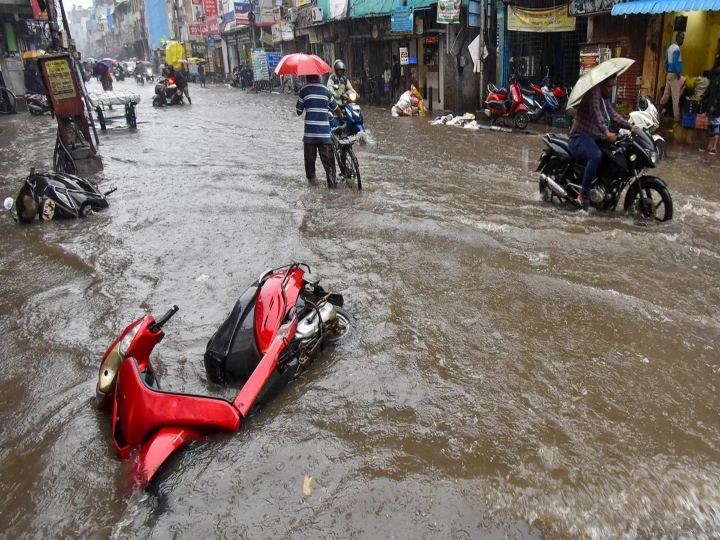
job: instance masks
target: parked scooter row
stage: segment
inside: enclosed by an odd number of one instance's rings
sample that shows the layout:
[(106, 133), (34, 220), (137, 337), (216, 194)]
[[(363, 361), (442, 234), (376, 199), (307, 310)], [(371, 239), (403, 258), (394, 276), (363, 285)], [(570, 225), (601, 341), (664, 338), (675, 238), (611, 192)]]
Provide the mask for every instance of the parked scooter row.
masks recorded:
[(549, 119), (556, 113), (563, 113), (567, 103), (567, 89), (550, 85), (549, 68), (547, 68), (545, 77), (542, 82), (542, 86), (531, 84), (529, 88), (523, 88), (517, 80), (516, 75), (511, 73), (509, 89), (491, 84), (487, 85), (488, 95), (486, 102), (487, 108), (485, 112), (493, 124), (500, 118), (511, 118), (518, 129), (525, 129), (530, 122), (545, 116)]

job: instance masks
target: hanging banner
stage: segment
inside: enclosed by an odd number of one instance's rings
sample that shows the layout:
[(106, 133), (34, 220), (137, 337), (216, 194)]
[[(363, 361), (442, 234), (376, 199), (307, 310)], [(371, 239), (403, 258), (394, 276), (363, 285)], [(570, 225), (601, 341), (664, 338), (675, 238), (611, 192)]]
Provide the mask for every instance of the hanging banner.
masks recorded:
[(439, 0), (437, 10), (437, 23), (444, 24), (459, 24), (460, 20), (460, 14), (461, 0)]
[(526, 9), (513, 6), (507, 6), (507, 28), (511, 31), (544, 33), (555, 32), (566, 32), (575, 30), (575, 18), (568, 17), (567, 9), (564, 5), (556, 8), (542, 9)]
[(206, 16), (218, 16), (217, 0), (203, 0), (203, 4), (204, 10)]
[(249, 25), (249, 14), (252, 8), (251, 4), (247, 3), (239, 3), (235, 2), (234, 5), (235, 16), (235, 20), (238, 25)]
[(412, 34), (413, 30), (414, 14), (414, 8), (410, 6), (398, 6), (393, 9), (390, 20), (391, 32), (396, 33)]

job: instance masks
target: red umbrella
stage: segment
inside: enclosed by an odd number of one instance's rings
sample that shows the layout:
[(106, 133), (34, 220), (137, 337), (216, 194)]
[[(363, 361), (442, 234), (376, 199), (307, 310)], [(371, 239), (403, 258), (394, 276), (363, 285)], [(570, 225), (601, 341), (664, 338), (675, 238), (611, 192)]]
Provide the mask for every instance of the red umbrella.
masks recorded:
[(332, 72), (332, 68), (321, 58), (315, 55), (308, 55), (301, 53), (296, 53), (287, 55), (281, 58), (275, 70), (276, 74), (281, 75), (323, 75), (321, 74)]

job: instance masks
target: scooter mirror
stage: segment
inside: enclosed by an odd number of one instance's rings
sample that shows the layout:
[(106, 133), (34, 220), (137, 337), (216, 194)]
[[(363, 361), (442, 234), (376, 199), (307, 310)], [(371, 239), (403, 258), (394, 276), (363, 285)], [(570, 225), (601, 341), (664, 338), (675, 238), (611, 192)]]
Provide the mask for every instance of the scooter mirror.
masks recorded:
[(12, 209), (14, 202), (12, 198), (13, 197), (7, 197), (4, 201), (4, 208), (9, 211)]

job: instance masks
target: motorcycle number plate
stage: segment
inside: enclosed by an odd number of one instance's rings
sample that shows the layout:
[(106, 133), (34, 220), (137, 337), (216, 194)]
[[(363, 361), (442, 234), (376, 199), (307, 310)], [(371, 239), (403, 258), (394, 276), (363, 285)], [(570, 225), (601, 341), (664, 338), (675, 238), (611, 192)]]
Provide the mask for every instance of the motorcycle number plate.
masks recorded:
[(353, 111), (358, 112), (360, 111), (360, 109), (359, 105), (353, 104), (351, 108), (352, 108)]

